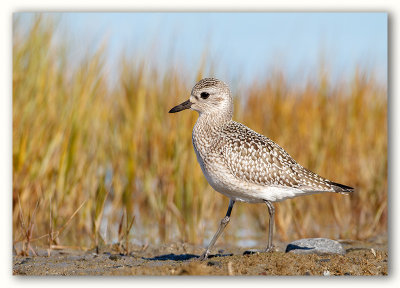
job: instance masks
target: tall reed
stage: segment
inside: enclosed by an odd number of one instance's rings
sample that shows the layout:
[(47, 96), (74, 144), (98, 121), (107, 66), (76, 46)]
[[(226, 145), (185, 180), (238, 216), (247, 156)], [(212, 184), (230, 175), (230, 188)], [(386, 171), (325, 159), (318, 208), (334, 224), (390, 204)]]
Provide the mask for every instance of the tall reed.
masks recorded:
[[(186, 241), (199, 244), (214, 232), (227, 207), (227, 199), (213, 191), (203, 176), (191, 144), (191, 131), (197, 116), (193, 111), (169, 116), (168, 109), (189, 97), (191, 87), (197, 79), (208, 75), (201, 66), (190, 78), (194, 80), (188, 85), (179, 69), (172, 66), (163, 73), (147, 65), (149, 55), (138, 57), (121, 55), (120, 70), (115, 88), (111, 86), (105, 66), (107, 62), (105, 45), (72, 64), (68, 54), (69, 45), (56, 37), (56, 23), (50, 18), (38, 16), (24, 36), (18, 21), (14, 22), (13, 41), (13, 241), (25, 241), (20, 220), (34, 216), (33, 240), (63, 227), (62, 231), (51, 243), (92, 247), (102, 241), (109, 243), (118, 239), (118, 226), (125, 210), (129, 220), (135, 218), (131, 233), (133, 241), (157, 243), (172, 241)], [(356, 187), (358, 191), (350, 196), (326, 194), (293, 199), (277, 204), (276, 236), (285, 241), (299, 237), (321, 236), (343, 238), (367, 239), (387, 232), (387, 90), (365, 71), (356, 71), (351, 82), (331, 83), (326, 72), (316, 81), (310, 79), (302, 89), (289, 83), (282, 72), (269, 78), (259, 79), (250, 87), (244, 87), (250, 93), (246, 98), (235, 95), (235, 119), (276, 141), (304, 166), (332, 180)], [(267, 213), (265, 205), (238, 204), (232, 222), (223, 237), (236, 239), (240, 231), (247, 233), (245, 237), (252, 237), (266, 229)], [(46, 245), (46, 237), (38, 239), (37, 244)]]

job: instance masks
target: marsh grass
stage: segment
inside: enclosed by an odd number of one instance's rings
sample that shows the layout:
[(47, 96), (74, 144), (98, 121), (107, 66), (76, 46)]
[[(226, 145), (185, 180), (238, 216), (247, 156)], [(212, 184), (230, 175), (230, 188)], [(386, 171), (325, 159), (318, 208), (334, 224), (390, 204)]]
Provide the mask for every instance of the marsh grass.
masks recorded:
[[(68, 57), (68, 44), (54, 37), (56, 24), (51, 18), (38, 17), (23, 37), (17, 18), (13, 30), (13, 236), (15, 242), (21, 241), (30, 246), (35, 238), (37, 245), (74, 245), (84, 247), (98, 246), (100, 241), (110, 242), (127, 239), (132, 228), (131, 239), (142, 242), (187, 241), (200, 244), (214, 232), (228, 205), (228, 200), (212, 190), (203, 176), (192, 147), (191, 132), (197, 116), (195, 112), (179, 113), (172, 116), (167, 113), (170, 108), (184, 100), (184, 95), (189, 95), (190, 89), (177, 68), (171, 67), (164, 73), (148, 67), (144, 58), (121, 56), (120, 74), (114, 88), (109, 85), (104, 45), (75, 64)], [(350, 82), (330, 83), (327, 72), (321, 72), (320, 80), (310, 80), (301, 89), (287, 82), (283, 73), (277, 73), (246, 88), (249, 93), (246, 98), (235, 95), (235, 119), (277, 142), (302, 165), (334, 181), (356, 187), (357, 191), (349, 196), (330, 194), (308, 196), (286, 201), (276, 205), (276, 236), (284, 241), (301, 237), (321, 236), (339, 238), (366, 239), (387, 233), (387, 91), (368, 71), (356, 70)], [(238, 231), (251, 228), (255, 231), (266, 231), (267, 211), (264, 205), (238, 204), (235, 209), (232, 223), (224, 235), (225, 239), (234, 240)], [(208, 74), (200, 66), (193, 78), (193, 82)], [(64, 227), (61, 237), (53, 233)], [(28, 216), (34, 229), (25, 223)], [(244, 222), (238, 220), (240, 215), (246, 215)]]

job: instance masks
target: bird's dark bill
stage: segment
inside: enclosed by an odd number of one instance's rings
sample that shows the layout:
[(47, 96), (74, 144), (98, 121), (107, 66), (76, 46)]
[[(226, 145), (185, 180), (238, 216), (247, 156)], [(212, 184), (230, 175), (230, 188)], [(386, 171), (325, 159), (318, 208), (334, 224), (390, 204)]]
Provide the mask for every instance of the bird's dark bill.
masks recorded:
[(191, 107), (192, 103), (191, 104), (190, 100), (188, 100), (172, 108), (169, 112), (170, 113), (175, 113), (183, 110), (188, 109)]

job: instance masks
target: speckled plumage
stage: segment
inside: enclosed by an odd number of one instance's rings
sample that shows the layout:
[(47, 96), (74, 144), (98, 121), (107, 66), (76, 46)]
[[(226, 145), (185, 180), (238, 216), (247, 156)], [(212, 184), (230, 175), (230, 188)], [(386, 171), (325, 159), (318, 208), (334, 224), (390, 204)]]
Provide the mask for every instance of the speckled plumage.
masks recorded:
[(274, 207), (272, 202), (280, 201), (298, 196), (326, 192), (350, 193), (354, 188), (330, 181), (310, 171), (299, 164), (283, 149), (270, 139), (254, 131), (242, 124), (232, 120), (233, 110), (233, 102), (230, 90), (224, 82), (213, 78), (204, 78), (193, 87), (190, 99), (171, 109), (170, 113), (178, 112), (189, 108), (198, 112), (199, 116), (192, 133), (192, 140), (197, 159), (208, 182), (214, 189), (230, 198), (229, 206), (226, 215), (221, 221), (219, 228), (201, 259), (206, 259), (216, 241), (229, 221), (231, 212), (235, 201), (240, 201), (253, 203), (264, 202), (268, 207), (270, 217), (268, 245), (266, 251), (273, 250), (272, 240), (274, 217)]
[[(350, 187), (332, 182), (308, 170), (300, 165), (283, 149), (270, 139), (231, 119), (233, 112), (232, 98), (227, 85), (216, 79), (205, 78), (193, 87), (191, 99), (196, 97), (202, 90), (213, 91), (205, 102), (212, 97), (217, 98), (218, 105), (212, 106), (213, 111), (199, 111), (200, 115), (193, 129), (192, 140), (198, 161), (210, 185), (217, 191), (237, 201), (252, 202), (262, 202), (266, 200), (274, 202), (302, 195), (324, 192), (350, 192)], [(219, 99), (229, 98), (225, 103)]]

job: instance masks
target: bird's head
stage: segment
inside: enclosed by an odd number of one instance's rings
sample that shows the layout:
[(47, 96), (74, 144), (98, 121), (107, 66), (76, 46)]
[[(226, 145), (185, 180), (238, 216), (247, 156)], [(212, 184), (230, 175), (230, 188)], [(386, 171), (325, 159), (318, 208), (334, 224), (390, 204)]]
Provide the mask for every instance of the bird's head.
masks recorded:
[(233, 102), (232, 98), (231, 93), (228, 86), (224, 82), (214, 78), (204, 78), (197, 83), (193, 88), (189, 99), (186, 101), (172, 108), (168, 113), (175, 113), (189, 108), (196, 111), (200, 114), (210, 114), (217, 115), (226, 114), (232, 117), (233, 107)]

